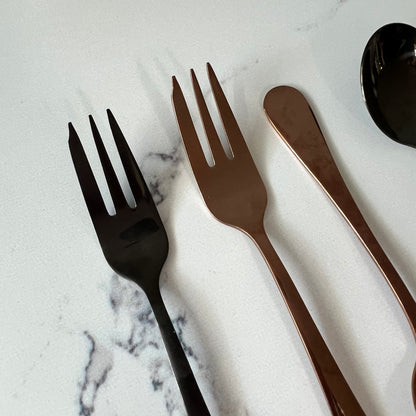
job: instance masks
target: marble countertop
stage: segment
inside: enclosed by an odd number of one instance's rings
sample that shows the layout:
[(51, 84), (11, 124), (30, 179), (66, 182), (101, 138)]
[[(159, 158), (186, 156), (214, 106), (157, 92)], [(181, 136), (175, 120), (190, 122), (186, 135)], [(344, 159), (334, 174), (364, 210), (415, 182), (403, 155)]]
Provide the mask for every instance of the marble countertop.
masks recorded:
[[(217, 222), (205, 207), (182, 146), (170, 100), (172, 75), (176, 75), (191, 103), (190, 67), (196, 70), (204, 91), (208, 91), (205, 63), (209, 60), (215, 69), (268, 190), (269, 203), (264, 223), (274, 247), (286, 266), (339, 365), (367, 415), (414, 415), (410, 383), (416, 352), (413, 336), (399, 305), (375, 265), (331, 203), (274, 132), (263, 113), (262, 104), (266, 92), (276, 85), (291, 85), (301, 90), (311, 103), (339, 169), (367, 221), (412, 293), (416, 295), (416, 197), (415, 150), (389, 140), (376, 128), (362, 101), (359, 76), (361, 53), (374, 30), (389, 22), (416, 24), (416, 10), (411, 0), (365, 1), (351, 0), (209, 1), (28, 1), (1, 1), (1, 85), (0, 270), (0, 415), (14, 416), (185, 416), (185, 411), (152, 311), (141, 289), (115, 275), (105, 261), (91, 223), (69, 155), (67, 122), (72, 121), (90, 154), (94, 169), (98, 168), (88, 124), (88, 114), (93, 114), (108, 145), (112, 141), (104, 110), (112, 108), (151, 189), (169, 236), (170, 252), (160, 280), (162, 293), (212, 416), (330, 415), (325, 399), (283, 301), (263, 260), (251, 241), (240, 232)], [(99, 184), (103, 184), (102, 174), (97, 170)]]

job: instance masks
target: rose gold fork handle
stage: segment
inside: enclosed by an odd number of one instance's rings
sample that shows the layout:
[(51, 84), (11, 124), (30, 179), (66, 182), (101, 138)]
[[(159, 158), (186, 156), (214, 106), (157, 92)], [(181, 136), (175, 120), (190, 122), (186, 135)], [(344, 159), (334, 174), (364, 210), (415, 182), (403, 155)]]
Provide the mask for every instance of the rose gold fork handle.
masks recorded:
[(411, 294), (374, 236), (353, 199), (333, 159), (321, 130), (307, 101), (301, 92), (292, 87), (280, 86), (269, 91), (264, 100), (264, 108), (271, 124), (280, 136), (326, 193), (330, 199), (341, 213), (359, 238), (382, 273), (398, 300), (408, 320), (414, 335), (416, 338), (416, 304)]
[(282, 295), (298, 331), (323, 390), (333, 415), (340, 416), (360, 416), (365, 414), (349, 386), (331, 353), (320, 333), (300, 295), (293, 282), (280, 259), (276, 253), (267, 236), (263, 228), (253, 233), (249, 234), (261, 252), (267, 264)]

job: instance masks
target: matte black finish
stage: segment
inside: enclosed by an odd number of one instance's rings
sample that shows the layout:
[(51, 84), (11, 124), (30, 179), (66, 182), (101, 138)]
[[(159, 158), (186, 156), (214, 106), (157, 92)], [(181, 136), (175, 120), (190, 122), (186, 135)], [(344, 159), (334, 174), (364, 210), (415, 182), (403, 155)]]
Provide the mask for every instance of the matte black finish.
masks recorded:
[(373, 34), (364, 50), (361, 65), (361, 80), (362, 90), (367, 107), (373, 119), (379, 128), (389, 137), (403, 144), (416, 147), (416, 27), (400, 23), (393, 23), (382, 27)]
[(110, 125), (127, 178), (136, 203), (136, 208), (130, 208), (127, 202), (92, 116), (90, 116), (90, 123), (97, 149), (116, 212), (113, 216), (108, 214), (100, 192), (79, 138), (73, 126), (69, 122), (69, 147), (83, 195), (106, 260), (116, 273), (138, 284), (147, 295), (160, 329), (187, 411), (190, 416), (210, 416), (207, 408), (171, 321), (165, 308), (159, 289), (159, 276), (168, 254), (168, 241), (166, 233), (148, 188), (124, 137), (112, 113), (107, 110)]

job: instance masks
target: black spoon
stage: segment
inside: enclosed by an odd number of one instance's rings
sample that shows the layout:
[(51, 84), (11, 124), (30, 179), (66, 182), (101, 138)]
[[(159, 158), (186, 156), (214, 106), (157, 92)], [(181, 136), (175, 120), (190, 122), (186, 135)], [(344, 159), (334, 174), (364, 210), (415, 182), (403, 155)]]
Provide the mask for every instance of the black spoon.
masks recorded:
[(401, 23), (392, 23), (382, 27), (375, 32), (366, 45), (361, 62), (361, 83), (364, 99), (371, 116), (379, 128), (390, 138), (403, 144), (416, 147), (416, 27)]

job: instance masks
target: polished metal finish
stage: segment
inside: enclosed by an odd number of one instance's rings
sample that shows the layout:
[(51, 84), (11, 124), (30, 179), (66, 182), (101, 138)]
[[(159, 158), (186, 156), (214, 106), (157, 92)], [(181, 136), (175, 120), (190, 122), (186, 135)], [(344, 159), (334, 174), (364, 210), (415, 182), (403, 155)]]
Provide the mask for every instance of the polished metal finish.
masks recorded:
[(210, 83), (232, 152), (232, 158), (228, 158), (222, 147), (204, 100), (199, 84), (193, 71), (191, 73), (196, 98), (214, 161), (214, 166), (208, 166), (183, 95), (177, 80), (173, 76), (173, 89), (172, 98), (181, 135), (198, 185), (207, 206), (216, 219), (242, 231), (252, 239), (262, 254), (284, 299), (317, 375), (333, 415), (360, 416), (364, 413), (342, 374), (288, 273), (275, 251), (264, 230), (263, 222), (267, 201), (266, 189), (228, 103), (211, 66), (208, 63), (207, 68)]
[(159, 277), (168, 254), (168, 239), (152, 197), (125, 139), (112, 113), (107, 109), (110, 126), (136, 205), (133, 209), (128, 205), (93, 118), (90, 115), (90, 123), (99, 156), (116, 212), (115, 215), (109, 215), (105, 206), (100, 192), (79, 138), (73, 126), (69, 122), (69, 147), (82, 192), (106, 260), (117, 274), (134, 282), (142, 288), (148, 298), (161, 331), (162, 337), (189, 416), (210, 416), (207, 408), (171, 321), (165, 308), (159, 289)]
[(361, 62), (361, 82), (363, 95), (370, 114), (377, 125), (387, 136), (403, 144), (416, 147), (416, 27), (401, 23), (392, 23), (382, 27), (374, 33), (366, 45)]
[[(376, 264), (398, 300), (408, 320), (414, 335), (416, 338), (416, 304), (405, 284), (379, 244), (366, 222), (345, 184), (339, 171), (331, 155), (323, 135), (308, 103), (304, 96), (294, 88), (286, 86), (279, 86), (268, 92), (264, 100), (264, 106), (268, 119), (279, 135), (322, 188), (356, 234)], [(413, 373), (412, 386), (413, 400), (416, 404), (416, 366)]]

